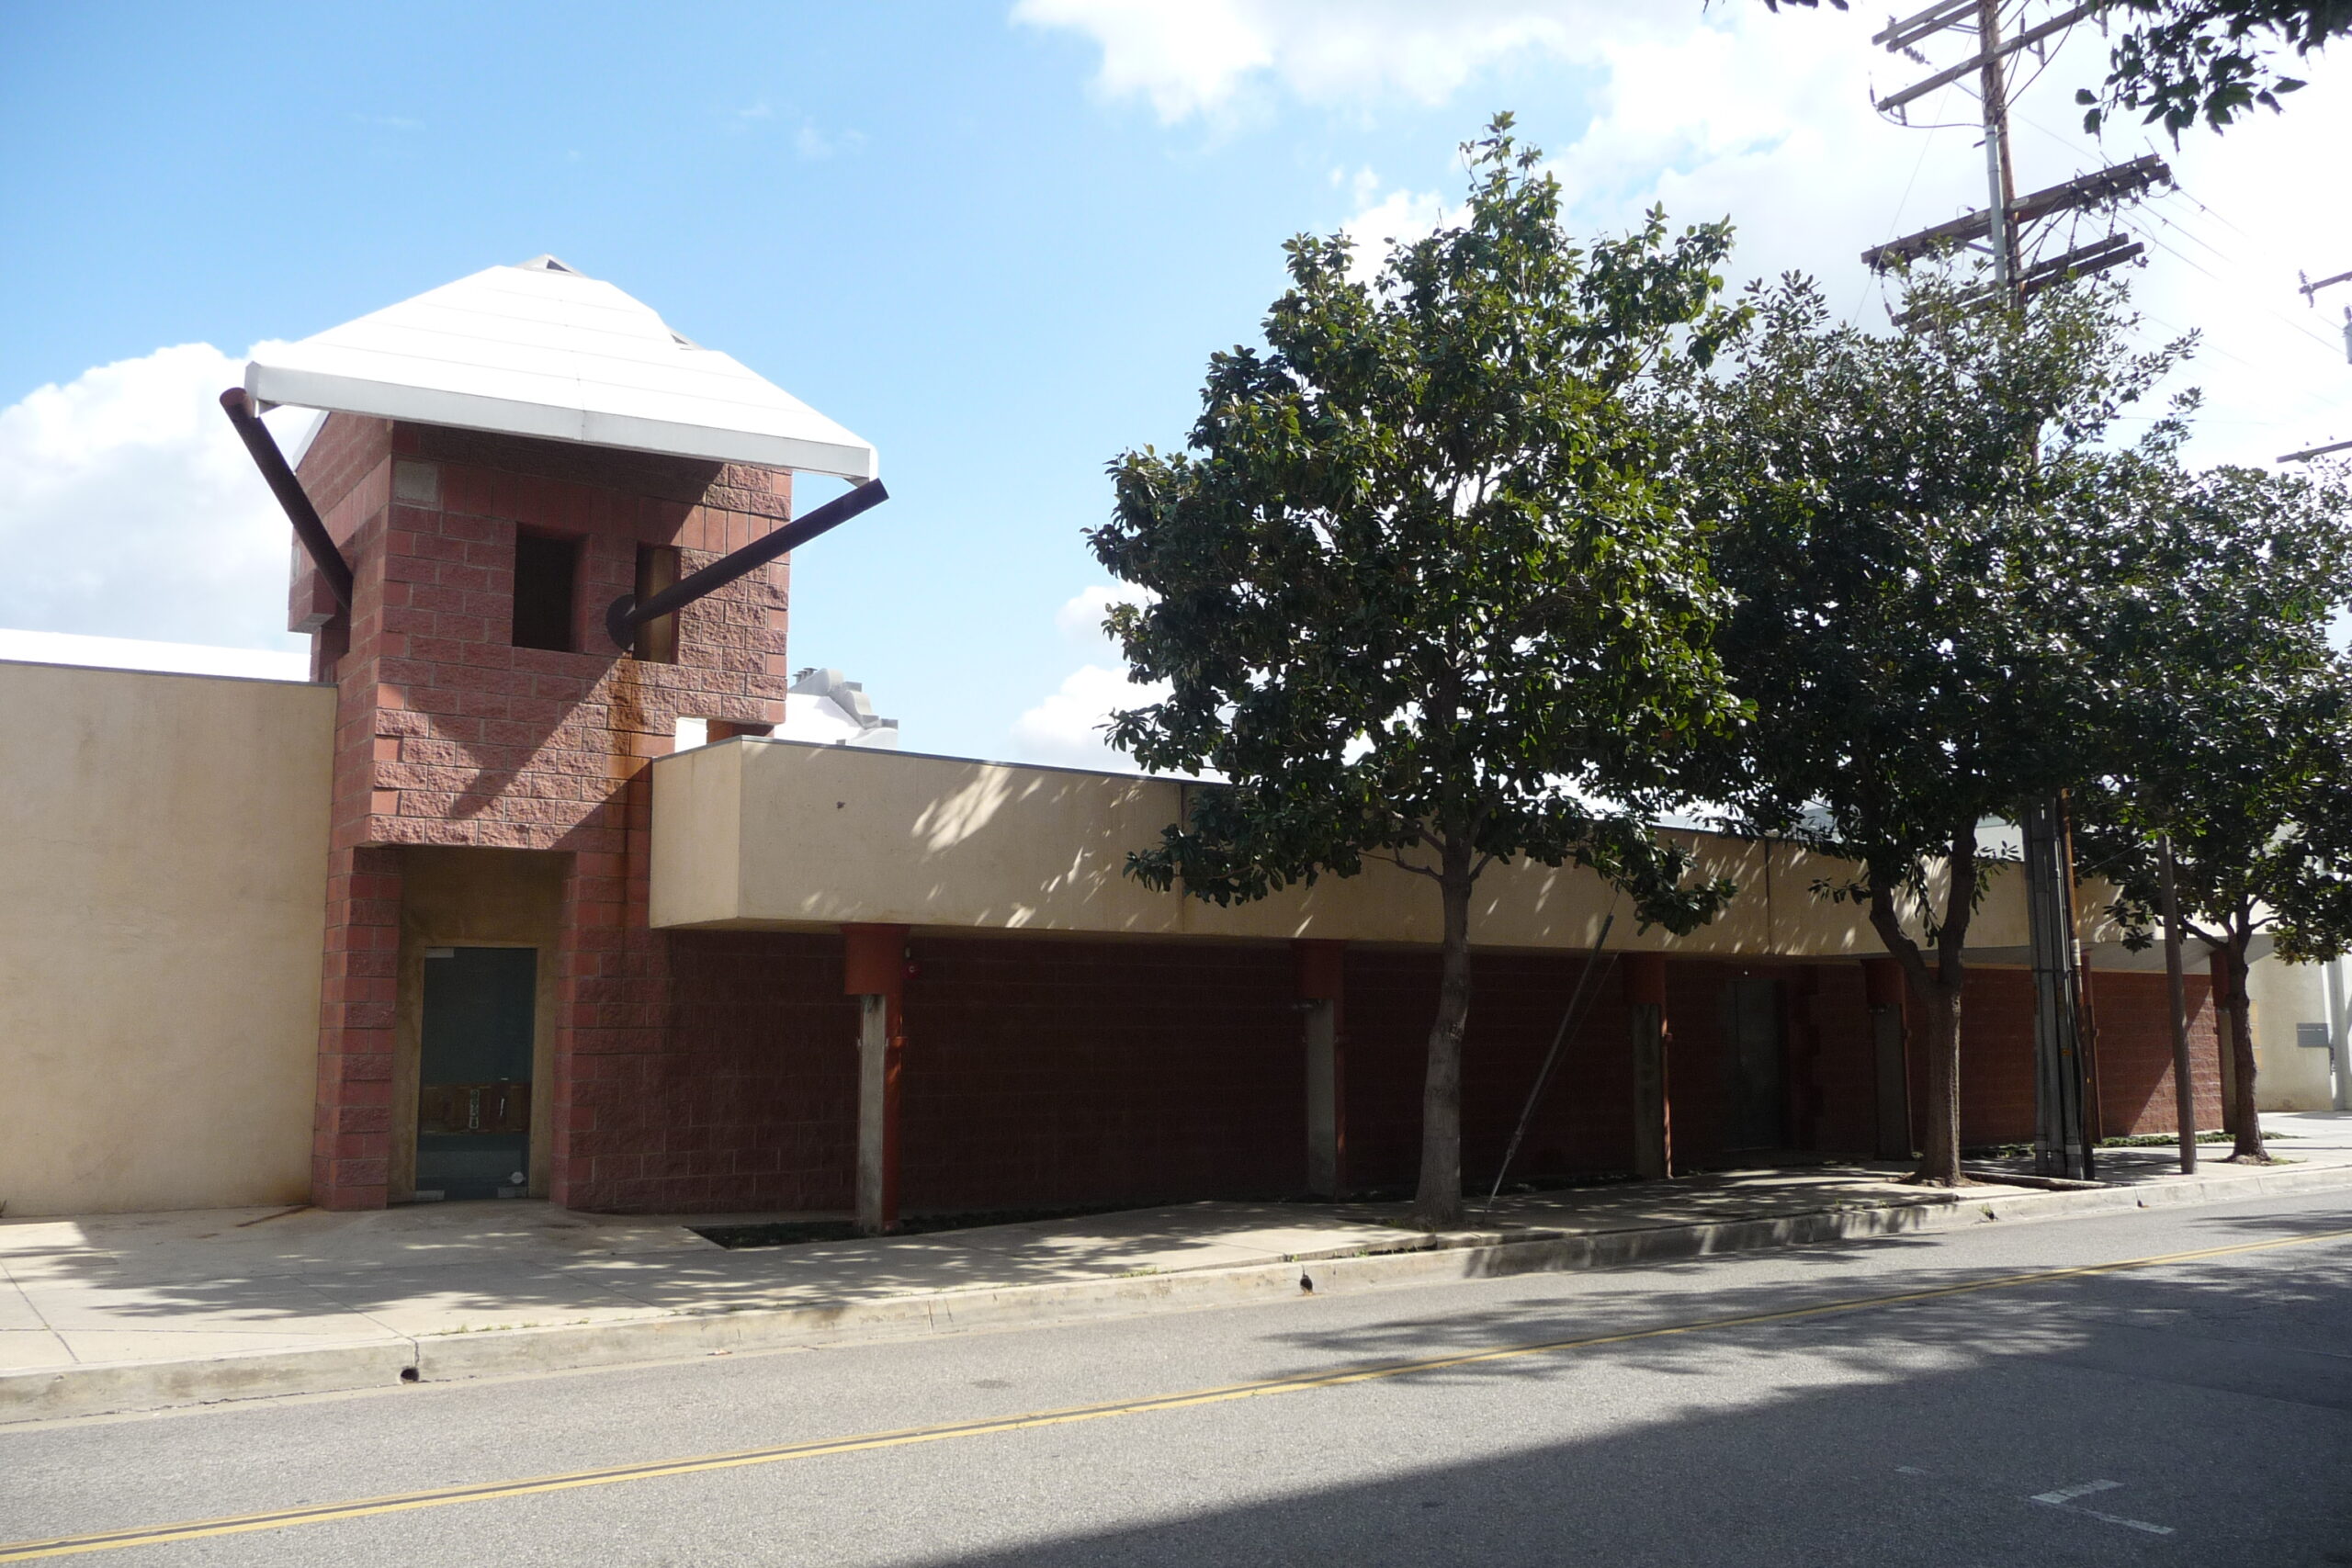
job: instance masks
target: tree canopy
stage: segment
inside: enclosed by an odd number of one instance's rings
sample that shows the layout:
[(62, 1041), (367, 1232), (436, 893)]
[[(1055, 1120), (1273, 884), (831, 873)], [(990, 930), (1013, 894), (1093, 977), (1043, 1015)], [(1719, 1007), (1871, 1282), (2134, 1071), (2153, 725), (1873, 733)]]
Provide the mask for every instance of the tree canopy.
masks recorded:
[(1589, 866), (1630, 894), (1642, 919), (1683, 932), (1711, 918), (1729, 889), (1688, 879), (1688, 854), (1651, 832), (1648, 811), (1675, 795), (1696, 739), (1722, 730), (1736, 713), (1716, 663), (1714, 624), (1724, 609), (1678, 482), (1631, 393), (1673, 362), (1704, 363), (1737, 321), (1717, 300), (1730, 231), (1721, 223), (1670, 233), (1660, 213), (1630, 235), (1577, 244), (1561, 229), (1559, 188), (1501, 115), (1464, 152), (1473, 182), (1462, 220), (1390, 252), (1367, 281), (1345, 238), (1298, 237), (1286, 247), (1291, 285), (1264, 318), (1265, 344), (1214, 355), (1188, 452), (1128, 451), (1113, 464), (1114, 515), (1089, 539), (1102, 565), (1144, 593), (1109, 618), (1136, 679), (1168, 682), (1166, 699), (1114, 716), (1111, 741), (1150, 769), (1223, 775), (1129, 870), (1150, 884), (1227, 903), (1383, 860), (1430, 879), (1444, 912), (1444, 979), (1430, 1041), (1418, 1214), (1432, 1226), (1460, 1221), (1459, 1091), (1473, 882), (1489, 864), (1518, 859)]
[(1981, 275), (1939, 264), (1905, 278), (1901, 329), (1880, 333), (1837, 322), (1812, 282), (1796, 276), (1758, 293), (1756, 328), (1729, 351), (1730, 375), (1690, 378), (1687, 473), (1715, 524), (1715, 571), (1736, 603), (1718, 630), (1722, 660), (1747, 710), (1714, 788), (1739, 827), (1792, 839), (1855, 865), (1853, 876), (1815, 891), (1860, 902), (1923, 1005), (1929, 1026), (1924, 1179), (1958, 1179), (1958, 1043), (1964, 949), (1971, 919), (2000, 859), (1980, 830), (2073, 781), (2083, 766), (2097, 700), (2064, 632), (2069, 529), (2104, 505), (2105, 442), (2118, 414), (2150, 389), (2178, 351), (2133, 352), (2117, 285), (2075, 284), (2044, 292), (2018, 312), (1986, 306)]
[(2117, 489), (2132, 500), (2075, 536), (2083, 618), (2075, 634), (2097, 675), (2103, 756), (2077, 795), (2084, 828), (2077, 866), (2120, 889), (2112, 910), (2135, 942), (2145, 943), (2159, 909), (2159, 835), (2171, 836), (2186, 935), (2203, 942), (2221, 961), (2235, 1102), (2230, 1109), (2240, 1157), (2264, 1158), (2256, 1100), (2256, 1066), (2246, 1002), (2246, 975), (2256, 937), (2268, 933), (2284, 957), (2324, 961), (2352, 947), (2352, 670), (2328, 639), (2352, 560), (2352, 509), (2338, 474), (2285, 474), (2233, 467), (2185, 473), (2166, 441), (2120, 461)]

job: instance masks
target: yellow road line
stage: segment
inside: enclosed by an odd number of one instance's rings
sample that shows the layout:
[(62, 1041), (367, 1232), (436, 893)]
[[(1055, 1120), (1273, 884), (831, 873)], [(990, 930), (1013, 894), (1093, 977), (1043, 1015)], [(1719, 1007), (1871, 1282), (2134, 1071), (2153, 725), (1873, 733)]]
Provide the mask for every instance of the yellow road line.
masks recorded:
[(1130, 1400), (502, 1482), (418, 1491), (400, 1495), (0, 1545), (0, 1564), (351, 1519), (379, 1515), (943, 1441), (1347, 1385), (1491, 1362), (1675, 1336), (1777, 1323), (2352, 1237), (2352, 1228), (2029, 1273), (1797, 1308), (1735, 1315), (1666, 1326), (1516, 1345), (1425, 1359), (1306, 1373)]

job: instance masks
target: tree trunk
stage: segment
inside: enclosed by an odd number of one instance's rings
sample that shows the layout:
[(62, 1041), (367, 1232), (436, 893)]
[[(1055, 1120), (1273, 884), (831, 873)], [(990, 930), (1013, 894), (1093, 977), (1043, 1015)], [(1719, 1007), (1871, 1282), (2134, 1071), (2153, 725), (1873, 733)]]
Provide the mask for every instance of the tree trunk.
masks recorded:
[(1461, 1227), (1465, 1218), (1462, 1193), (1460, 1122), (1463, 1043), (1470, 998), (1468, 933), (1470, 902), (1473, 886), (1471, 847), (1464, 835), (1449, 835), (1441, 848), (1439, 880), (1443, 905), (1442, 974), (1437, 1014), (1429, 1039), (1424, 1096), (1421, 1161), (1414, 1219), (1422, 1229), (1433, 1231)]
[(2245, 955), (2251, 933), (2234, 930), (2222, 950), (2230, 989), (2224, 1010), (2234, 1076), (2234, 1143), (2232, 1160), (2267, 1163), (2269, 1157), (2264, 1145), (2256, 1108), (2256, 1066), (2251, 1026), (2250, 1000), (2247, 989), (2250, 965)]
[(1927, 1072), (1926, 1118), (1921, 1130), (1921, 1156), (1915, 1180), (1952, 1187), (1960, 1184), (1960, 1121), (1958, 1090), (1965, 938), (1973, 910), (1977, 875), (1975, 830), (1973, 823), (1953, 831), (1948, 854), (1949, 882), (1945, 914), (1939, 929), (1935, 965), (1931, 968), (1918, 944), (1903, 930), (1894, 886), (1873, 881), (1868, 892), (1870, 921), (1886, 949), (1897, 961), (1928, 1015), (1924, 1055)]
[(1928, 1069), (1927, 1107), (1920, 1161), (1915, 1176), (1920, 1182), (1947, 1186), (1960, 1183), (1960, 1120), (1958, 1093), (1962, 999), (1959, 987), (1930, 980), (1922, 998), (1928, 1016), (1925, 1054)]

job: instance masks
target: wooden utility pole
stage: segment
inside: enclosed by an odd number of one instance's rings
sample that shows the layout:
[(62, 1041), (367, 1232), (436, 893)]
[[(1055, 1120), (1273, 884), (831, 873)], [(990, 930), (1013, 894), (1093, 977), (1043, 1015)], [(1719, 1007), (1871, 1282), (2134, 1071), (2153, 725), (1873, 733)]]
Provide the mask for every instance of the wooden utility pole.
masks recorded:
[(2017, 220), (2010, 205), (2015, 178), (2009, 140), (2000, 38), (2000, 0), (1977, 0), (1977, 30), (1982, 64), (1981, 89), (1988, 188), (1989, 241), (1992, 250), (1995, 286), (2006, 295), (2013, 294), (2018, 272)]
[(2187, 1022), (2182, 943), (2182, 926), (2177, 903), (2173, 841), (2168, 829), (2160, 840), (2162, 918), (2164, 921), (2164, 945), (2168, 990), (2180, 1166), (2184, 1174), (2193, 1174), (2197, 1168), (2196, 1119)]
[[(1905, 18), (1892, 21), (1872, 41), (1926, 63), (1913, 47), (1947, 29), (1974, 33), (1974, 56), (1877, 102), (1881, 110), (1896, 114), (1930, 90), (1977, 74), (1981, 102), (1987, 193), (1987, 209), (1864, 252), (1864, 263), (1880, 269), (1982, 236), (1991, 261), (1994, 308), (2015, 310), (2042, 287), (2134, 261), (2144, 248), (2120, 231), (2036, 263), (2026, 260), (2024, 243), (2026, 226), (2060, 214), (2117, 206), (2171, 176), (2162, 160), (2151, 156), (2081, 176), (2018, 199), (2009, 132), (2005, 62), (2025, 48), (2035, 47), (2100, 8), (2098, 4), (2075, 5), (2021, 29), (2013, 40), (2002, 39), (2002, 0), (1942, 0)], [(2030, 950), (2036, 987), (2037, 1170), (2045, 1175), (2088, 1179), (2095, 1162), (2089, 1089), (2096, 1081), (2088, 1057), (2067, 808), (2064, 792), (2021, 804)]]

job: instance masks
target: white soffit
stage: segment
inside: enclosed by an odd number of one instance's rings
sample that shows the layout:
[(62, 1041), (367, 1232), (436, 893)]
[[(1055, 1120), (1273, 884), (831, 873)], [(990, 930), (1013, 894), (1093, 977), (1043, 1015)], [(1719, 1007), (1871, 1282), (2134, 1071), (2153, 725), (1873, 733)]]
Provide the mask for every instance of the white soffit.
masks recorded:
[(515, 266), (494, 266), (299, 342), (272, 347), (248, 363), (245, 389), (264, 405), (277, 404), (869, 479), (879, 472), (874, 447), (723, 353), (697, 346), (672, 331), (653, 310), (611, 284), (578, 274), (549, 255)]

